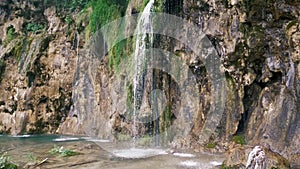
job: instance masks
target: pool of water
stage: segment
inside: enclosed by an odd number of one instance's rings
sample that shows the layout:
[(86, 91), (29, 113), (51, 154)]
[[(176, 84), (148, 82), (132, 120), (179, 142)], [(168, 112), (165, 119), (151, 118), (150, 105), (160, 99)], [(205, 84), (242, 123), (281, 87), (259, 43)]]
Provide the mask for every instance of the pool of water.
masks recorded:
[[(110, 146), (110, 150), (106, 148), (110, 145), (115, 145), (107, 140), (100, 140), (87, 137), (62, 136), (58, 135), (32, 135), (10, 136), (0, 135), (0, 149), (1, 153), (6, 152), (11, 157), (12, 161), (20, 166), (25, 166), (31, 163), (29, 156), (33, 157), (38, 161), (47, 160), (37, 167), (44, 168), (72, 168), (119, 169), (141, 169), (139, 168), (152, 169), (158, 167), (161, 169), (179, 169), (183, 168), (190, 169), (202, 169), (219, 168), (224, 159), (224, 155), (220, 154), (195, 153), (187, 150), (174, 150), (163, 148), (144, 148), (120, 146), (114, 149), (114, 146)], [(49, 150), (56, 146), (62, 146), (80, 153), (79, 155), (68, 157), (63, 157), (55, 155), (50, 155)], [(33, 168), (37, 168), (36, 164), (31, 166)], [(105, 145), (104, 147), (100, 145)]]

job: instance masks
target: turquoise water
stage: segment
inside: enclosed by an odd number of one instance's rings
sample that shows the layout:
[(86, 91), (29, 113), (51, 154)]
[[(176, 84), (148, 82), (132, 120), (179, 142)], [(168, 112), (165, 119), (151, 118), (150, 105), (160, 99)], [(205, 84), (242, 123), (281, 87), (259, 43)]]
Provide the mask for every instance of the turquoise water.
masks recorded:
[(28, 147), (32, 148), (50, 144), (52, 145), (56, 144), (60, 142), (77, 141), (79, 141), (86, 140), (80, 137), (63, 136), (59, 135), (22, 135), (14, 136), (4, 135), (0, 135), (0, 153), (1, 153), (15, 149), (21, 148)]

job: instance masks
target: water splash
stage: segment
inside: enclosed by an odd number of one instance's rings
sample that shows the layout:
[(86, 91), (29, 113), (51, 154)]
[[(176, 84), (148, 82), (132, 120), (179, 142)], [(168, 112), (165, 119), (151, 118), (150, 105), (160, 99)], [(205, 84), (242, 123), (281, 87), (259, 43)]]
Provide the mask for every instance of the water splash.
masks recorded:
[[(150, 0), (146, 6), (138, 22), (137, 29), (138, 36), (137, 37), (135, 51), (134, 55), (135, 67), (134, 71), (135, 70), (133, 86), (134, 94), (134, 101), (133, 120), (133, 124), (132, 128), (133, 132), (133, 139), (134, 143), (135, 143), (137, 135), (137, 119), (138, 111), (139, 111), (141, 107), (145, 83), (145, 79), (147, 67), (147, 62), (149, 59), (146, 54), (147, 44), (152, 44), (153, 42), (153, 30), (151, 20), (151, 13), (150, 13), (154, 3), (154, 0)], [(152, 32), (149, 34), (145, 33), (147, 32)]]

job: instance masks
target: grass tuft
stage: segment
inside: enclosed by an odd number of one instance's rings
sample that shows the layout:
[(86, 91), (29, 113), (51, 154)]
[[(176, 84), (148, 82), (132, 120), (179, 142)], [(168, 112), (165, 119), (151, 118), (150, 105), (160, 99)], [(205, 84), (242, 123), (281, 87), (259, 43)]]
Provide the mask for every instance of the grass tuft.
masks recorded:
[(59, 147), (55, 145), (54, 144), (54, 148), (53, 148), (48, 152), (53, 155), (58, 155), (63, 157), (67, 157), (77, 155), (80, 153), (74, 151), (70, 149), (65, 149), (63, 146)]
[(0, 157), (0, 168), (3, 169), (17, 169), (17, 165), (13, 163), (10, 159), (10, 157), (6, 154), (8, 153), (3, 153)]

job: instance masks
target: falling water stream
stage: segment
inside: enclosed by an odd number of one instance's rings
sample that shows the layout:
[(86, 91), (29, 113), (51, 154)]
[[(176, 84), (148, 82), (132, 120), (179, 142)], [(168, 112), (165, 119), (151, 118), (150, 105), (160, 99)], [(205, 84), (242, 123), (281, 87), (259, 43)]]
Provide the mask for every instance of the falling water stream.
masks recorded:
[(146, 6), (138, 22), (137, 29), (137, 35), (135, 51), (134, 55), (135, 67), (135, 72), (133, 86), (134, 96), (133, 129), (133, 139), (134, 143), (136, 141), (137, 131), (137, 117), (142, 103), (143, 95), (145, 84), (145, 78), (147, 71), (147, 62), (150, 59), (146, 52), (147, 46), (147, 40), (150, 45), (153, 43), (153, 33), (146, 34), (148, 33), (145, 32), (153, 32), (152, 30), (151, 15), (151, 10), (153, 6), (154, 2), (154, 0), (150, 0)]

